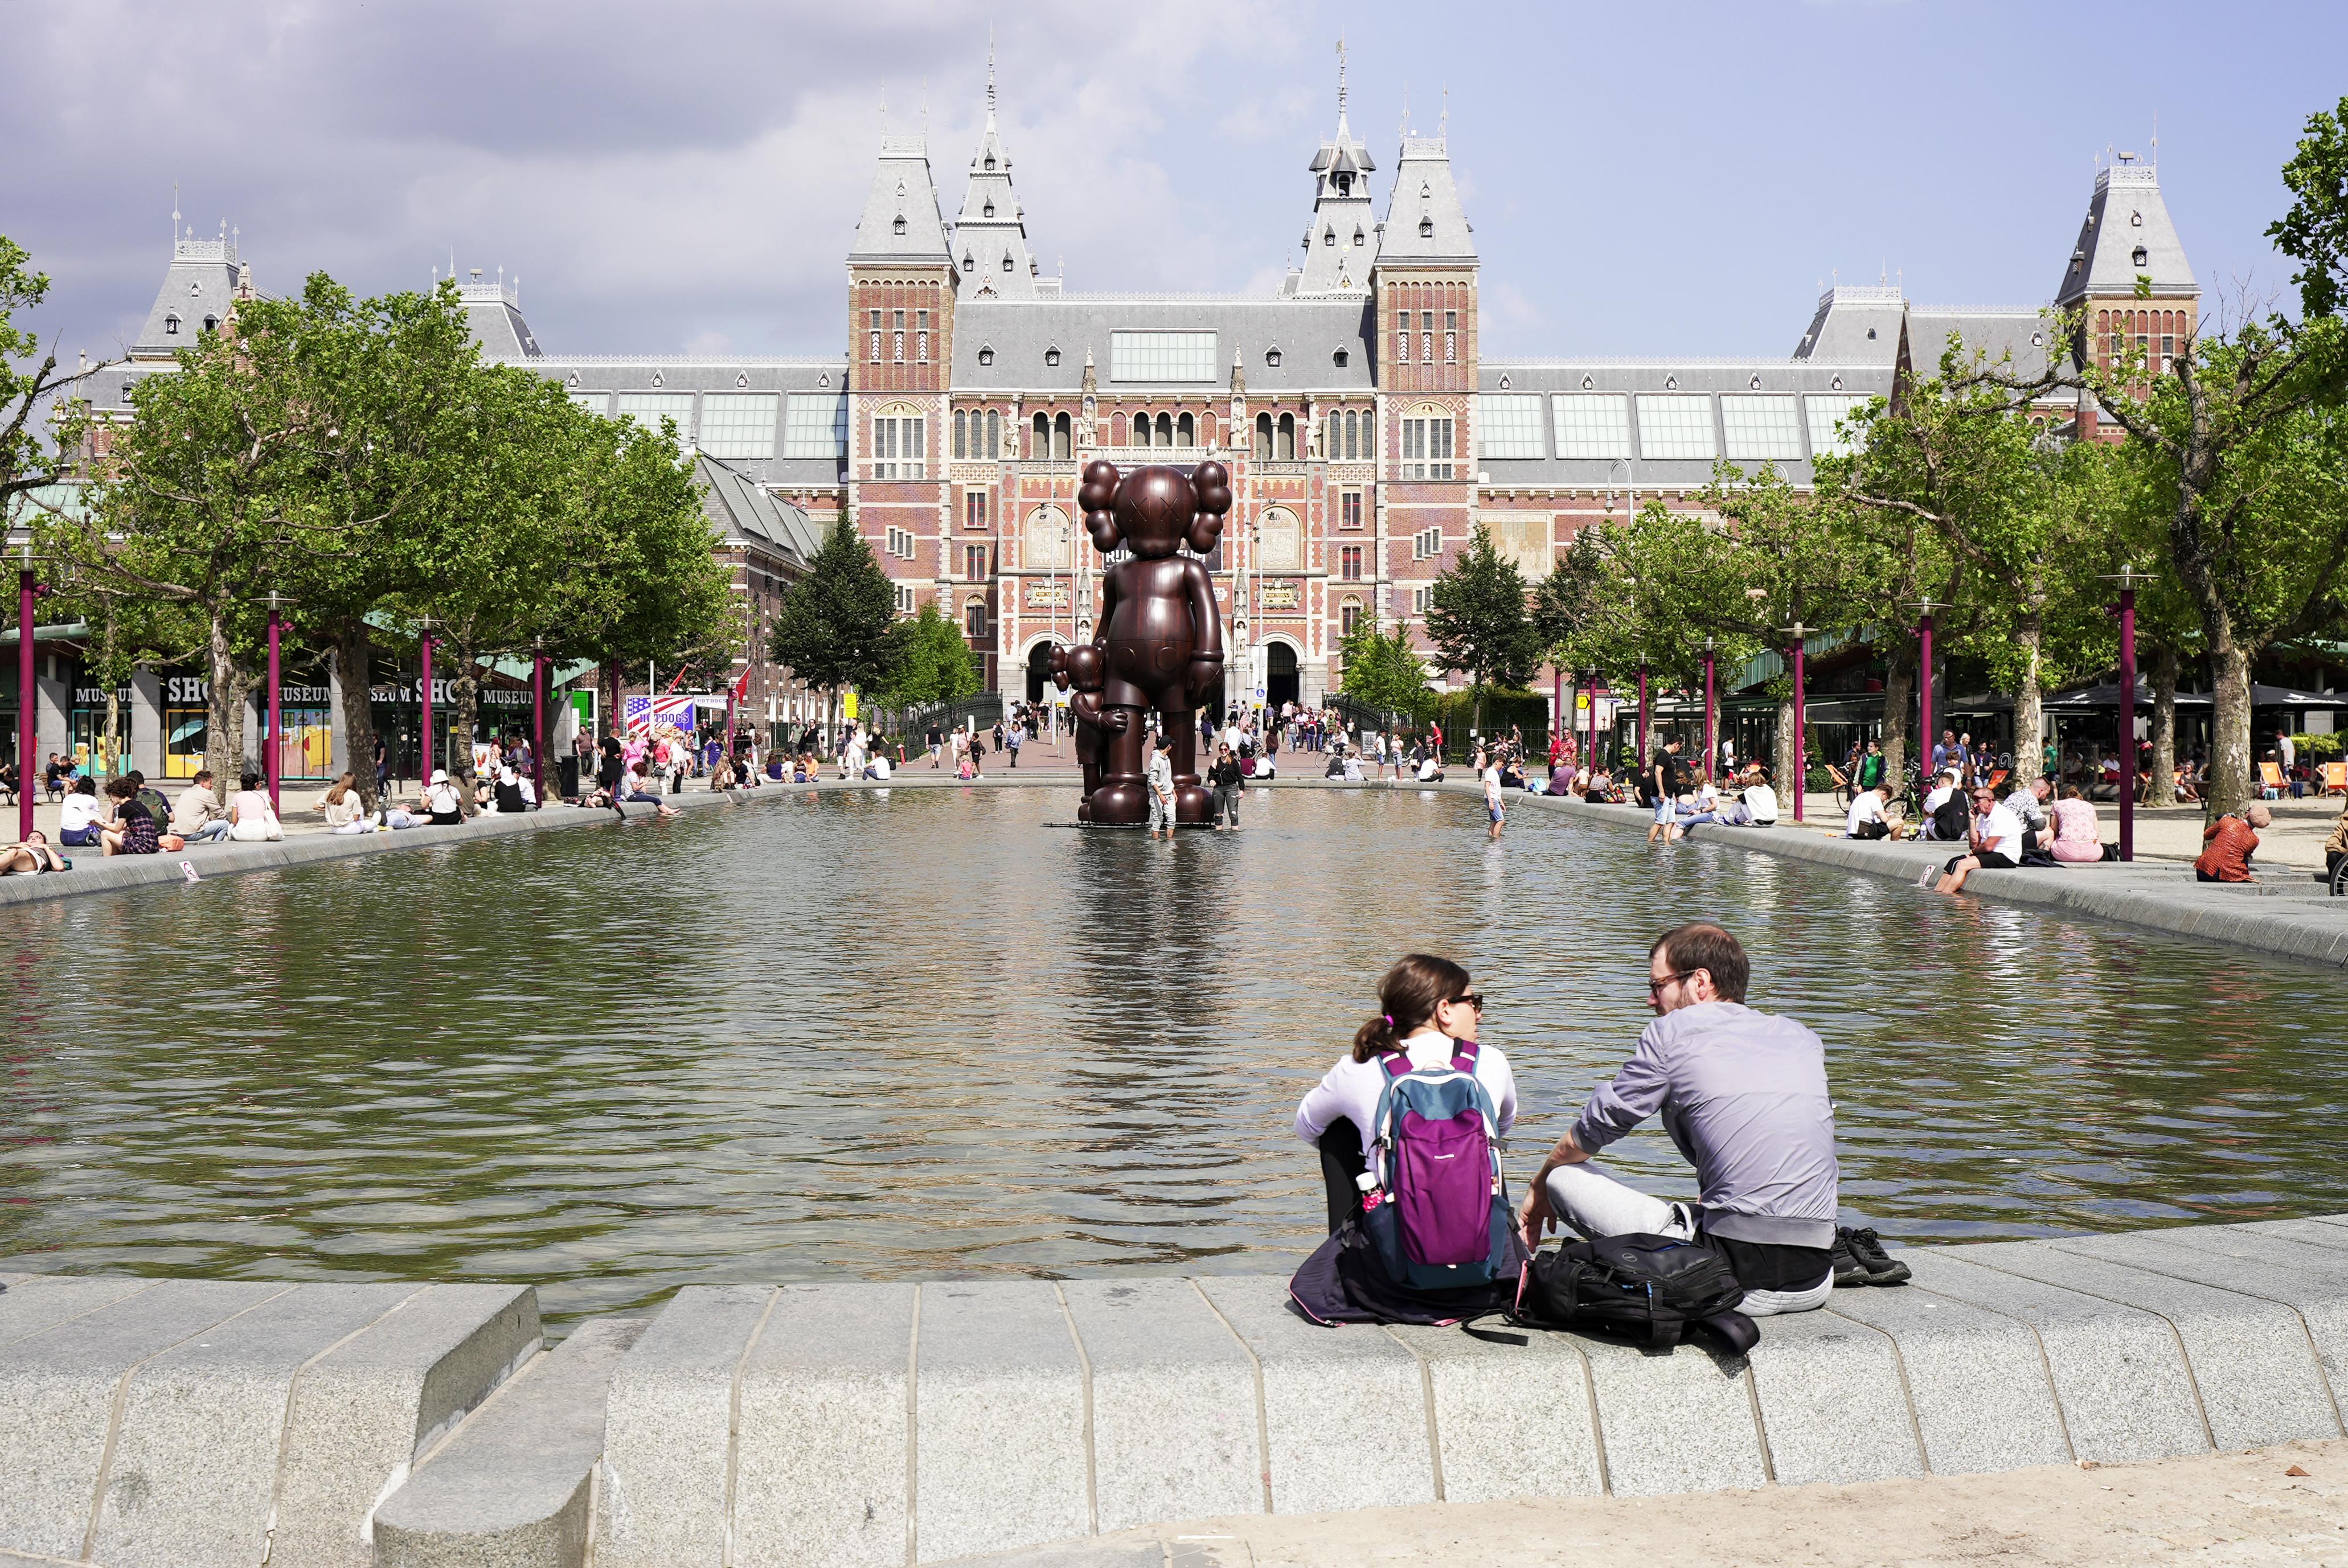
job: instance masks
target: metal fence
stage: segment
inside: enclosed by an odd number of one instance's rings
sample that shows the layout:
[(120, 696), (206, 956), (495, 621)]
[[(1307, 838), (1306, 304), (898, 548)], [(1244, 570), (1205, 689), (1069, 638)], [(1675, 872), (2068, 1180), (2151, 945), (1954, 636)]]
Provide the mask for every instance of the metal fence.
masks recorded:
[(1005, 716), (1004, 700), (1000, 692), (983, 692), (958, 701), (906, 711), (903, 733), (916, 736), (924, 734), (933, 726), (943, 732), (964, 727), (966, 723), (977, 729), (990, 729)]

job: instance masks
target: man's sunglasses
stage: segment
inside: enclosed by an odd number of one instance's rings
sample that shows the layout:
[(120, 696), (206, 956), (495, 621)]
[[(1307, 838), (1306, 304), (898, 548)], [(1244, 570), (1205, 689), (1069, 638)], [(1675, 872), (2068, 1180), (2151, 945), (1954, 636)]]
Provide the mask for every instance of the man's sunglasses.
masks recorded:
[(1674, 972), (1651, 979), (1647, 989), (1651, 997), (1657, 996), (1665, 985), (1686, 979), (1702, 970)]

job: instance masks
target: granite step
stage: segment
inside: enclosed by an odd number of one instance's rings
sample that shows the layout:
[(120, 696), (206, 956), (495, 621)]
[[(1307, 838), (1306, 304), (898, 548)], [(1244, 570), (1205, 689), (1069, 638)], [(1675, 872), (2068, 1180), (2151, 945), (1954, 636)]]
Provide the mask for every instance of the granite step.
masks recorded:
[(374, 1513), (371, 1530), (376, 1568), (582, 1568), (587, 1558), (594, 1471), (602, 1453), (607, 1395), (614, 1374), (651, 1320), (600, 1317), (582, 1324), (554, 1349), (534, 1359), (458, 1428)]

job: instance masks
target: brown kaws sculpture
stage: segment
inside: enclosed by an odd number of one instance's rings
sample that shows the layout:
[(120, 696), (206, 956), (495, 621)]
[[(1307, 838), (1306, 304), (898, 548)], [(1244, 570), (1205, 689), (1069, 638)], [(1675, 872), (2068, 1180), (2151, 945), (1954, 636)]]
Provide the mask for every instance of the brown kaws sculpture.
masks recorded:
[[(1144, 712), (1155, 709), (1170, 741), (1179, 823), (1204, 824), (1210, 816), (1210, 797), (1200, 785), (1195, 764), (1197, 704), (1221, 691), (1223, 658), (1220, 615), (1210, 575), (1200, 558), (1213, 548), (1232, 500), (1227, 468), (1213, 461), (1200, 462), (1187, 477), (1173, 466), (1151, 466), (1123, 477), (1108, 460), (1095, 460), (1085, 470), (1079, 498), (1093, 543), (1106, 557), (1124, 543), (1131, 558), (1110, 565), (1104, 574), (1097, 645), (1106, 663), (1101, 697), (1107, 762), (1100, 785), (1091, 794), (1090, 823), (1131, 826), (1148, 821)], [(1192, 555), (1177, 553), (1186, 541)]]
[(1054, 648), (1049, 671), (1057, 689), (1072, 693), (1068, 706), (1076, 753), (1082, 774), (1084, 797), (1078, 807), (1078, 821), (1090, 821), (1092, 794), (1101, 784), (1107, 736), (1128, 728), (1131, 713), (1123, 709), (1104, 712), (1102, 695), (1104, 685), (1104, 654), (1098, 645), (1086, 644)]

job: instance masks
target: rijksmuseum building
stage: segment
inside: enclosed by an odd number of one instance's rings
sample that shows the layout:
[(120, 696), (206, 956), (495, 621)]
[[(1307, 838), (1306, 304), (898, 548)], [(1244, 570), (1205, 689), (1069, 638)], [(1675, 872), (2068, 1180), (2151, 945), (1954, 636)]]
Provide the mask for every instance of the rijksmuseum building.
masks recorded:
[[(2048, 354), (2044, 304), (1927, 306), (1886, 285), (1830, 287), (1779, 359), (1512, 357), (1481, 335), (1478, 246), (1442, 137), (1404, 136), (1388, 169), (1348, 127), (1342, 84), (1332, 134), (1302, 161), (1303, 261), (1267, 296), (1071, 292), (1038, 267), (989, 84), (987, 118), (949, 219), (924, 139), (884, 138), (861, 215), (845, 243), (845, 348), (806, 358), (563, 353), (539, 343), (503, 281), (459, 285), (485, 353), (560, 380), (579, 405), (611, 416), (674, 420), (710, 484), (714, 545), (733, 565), (752, 628), (747, 712), (787, 723), (819, 711), (760, 651), (779, 592), (843, 510), (894, 579), (901, 612), (935, 602), (982, 655), (987, 686), (1011, 698), (1041, 696), (1050, 646), (1089, 636), (1098, 568), (1074, 501), (1084, 465), (1225, 461), (1236, 499), (1211, 567), (1227, 625), (1227, 695), (1310, 702), (1337, 683), (1340, 639), (1362, 619), (1420, 630), (1433, 583), (1482, 525), (1532, 580), (1582, 530), (1653, 499), (1693, 508), (1719, 459), (1807, 482), (1846, 413), (1890, 388), (1897, 365), (1935, 366), (1949, 336), (2032, 370)], [(2125, 156), (2097, 174), (2074, 247), (2047, 256), (2048, 303), (2085, 309), (2094, 353), (2133, 340), (2160, 363), (2193, 328), (2199, 293), (2150, 165)], [(131, 370), (165, 369), (178, 333), (228, 311), (251, 277), (228, 243), (182, 241)]]

